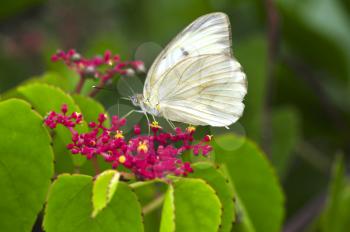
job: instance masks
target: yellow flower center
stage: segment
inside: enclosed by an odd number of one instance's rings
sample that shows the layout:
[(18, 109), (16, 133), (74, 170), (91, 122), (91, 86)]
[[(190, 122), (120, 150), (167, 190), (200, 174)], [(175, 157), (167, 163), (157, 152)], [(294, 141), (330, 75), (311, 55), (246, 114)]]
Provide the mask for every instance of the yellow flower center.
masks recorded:
[(121, 131), (117, 130), (116, 133), (116, 135), (114, 136), (117, 140), (119, 138), (123, 139), (124, 138), (123, 133), (123, 131)]
[(195, 132), (196, 128), (194, 126), (190, 126), (186, 128), (187, 132), (191, 133), (194, 132)]
[(143, 151), (141, 152), (147, 152), (148, 151), (148, 147), (146, 142), (144, 141), (140, 141), (138, 146), (137, 151), (139, 152)]
[(161, 128), (161, 127), (157, 121), (153, 121), (151, 125), (149, 126), (152, 128)]
[(127, 158), (123, 155), (121, 155), (118, 160), (120, 164), (121, 162), (121, 164), (125, 163), (126, 159)]

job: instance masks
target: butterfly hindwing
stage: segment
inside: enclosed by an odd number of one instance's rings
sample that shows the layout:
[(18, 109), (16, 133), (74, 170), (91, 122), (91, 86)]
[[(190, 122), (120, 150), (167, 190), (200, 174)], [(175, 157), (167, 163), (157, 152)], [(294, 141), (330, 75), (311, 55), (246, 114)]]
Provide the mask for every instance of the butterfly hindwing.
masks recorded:
[[(218, 54), (206, 55), (189, 58), (179, 63), (170, 71), (166, 75), (159, 88), (159, 101), (164, 117), (174, 121), (178, 121), (196, 125), (228, 126), (236, 121), (243, 114), (244, 105), (242, 102), (247, 90), (245, 74), (241, 70), (240, 64), (230, 56)], [(175, 69), (182, 74), (179, 76), (176, 74)]]

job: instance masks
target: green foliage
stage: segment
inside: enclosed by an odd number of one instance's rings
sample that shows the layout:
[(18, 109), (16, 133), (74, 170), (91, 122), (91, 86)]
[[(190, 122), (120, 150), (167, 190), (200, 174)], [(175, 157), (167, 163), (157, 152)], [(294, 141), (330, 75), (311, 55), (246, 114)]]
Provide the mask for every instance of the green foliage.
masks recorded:
[[(271, 1), (189, 0), (169, 1), (163, 0), (69, 1), (18, 0), (3, 2), (0, 9), (1, 32), (0, 41), (1, 91), (0, 114), (0, 231), (36, 231), (43, 216), (45, 231), (194, 231), (271, 232), (280, 231), (285, 216), (287, 221), (321, 192), (325, 192), (326, 203), (319, 216), (306, 231), (337, 232), (348, 232), (350, 209), (350, 185), (346, 172), (348, 168), (350, 103), (349, 93), (350, 67), (350, 0), (279, 0)], [(85, 122), (80, 126), (81, 132), (87, 129), (86, 122), (94, 121), (99, 113), (107, 113), (105, 109), (117, 103), (115, 93), (101, 91), (97, 97), (100, 102), (85, 96), (98, 81), (89, 78), (79, 94), (73, 94), (80, 76), (60, 62), (50, 62), (50, 56), (59, 48), (76, 48), (78, 52), (91, 57), (108, 49), (130, 60), (142, 58), (148, 69), (156, 55), (186, 25), (200, 15), (222, 10), (230, 17), (233, 43), (233, 53), (246, 73), (248, 81), (248, 93), (244, 101), (245, 111), (240, 121), (243, 134), (253, 141), (232, 134), (219, 136), (215, 133), (214, 150), (210, 157), (212, 164), (201, 162), (193, 164), (194, 172), (187, 177), (162, 180), (129, 182), (110, 169), (111, 165), (99, 157), (98, 162), (101, 171), (108, 170), (97, 176), (91, 161), (72, 155), (65, 146), (71, 141), (71, 134), (64, 126), (51, 130), (42, 125), (43, 117), (51, 110), (59, 111), (62, 103), (68, 104), (69, 110), (83, 113)], [(334, 164), (328, 193), (325, 191), (331, 159), (338, 151), (344, 151), (343, 159), (338, 158)], [(185, 157), (186, 161), (209, 161), (206, 157), (191, 155)], [(271, 19), (276, 21), (276, 38), (271, 37)], [(282, 180), (287, 206), (273, 168)], [(133, 77), (126, 79), (134, 90), (138, 79)], [(268, 13), (275, 4), (277, 18)], [(117, 79), (105, 88), (115, 89)], [(80, 172), (79, 176), (58, 174)], [(201, 127), (196, 131), (203, 134), (207, 128)], [(125, 137), (129, 135), (129, 127), (124, 130)], [(46, 213), (42, 213), (46, 198)], [(257, 147), (262, 145), (266, 155)], [(139, 78), (144, 81), (145, 75), (140, 74)], [(59, 178), (50, 181), (54, 174)], [(38, 77), (45, 70), (49, 71)]]
[(53, 175), (53, 155), (50, 137), (43, 125), (43, 118), (33, 110), (29, 104), (21, 100), (15, 99), (0, 102), (0, 182), (1, 193), (0, 204), (0, 231), (31, 231), (38, 214), (45, 202), (47, 192), (50, 184), (50, 180)]
[(193, 165), (194, 171), (189, 177), (196, 177), (205, 180), (215, 191), (221, 202), (222, 207), (222, 211), (221, 224), (219, 230), (220, 232), (231, 231), (232, 223), (234, 222), (235, 214), (234, 216), (235, 211), (234, 204), (234, 197), (233, 186), (229, 181), (227, 177), (218, 170), (219, 169), (212, 166), (214, 165), (207, 163), (197, 163)]
[(174, 181), (173, 185), (170, 185), (167, 193), (165, 197), (161, 225), (161, 231), (182, 231), (194, 231), (213, 232), (218, 230), (221, 222), (221, 204), (219, 198), (215, 195), (215, 191), (207, 184), (203, 180), (186, 178), (181, 178)]
[(275, 110), (272, 114), (272, 139), (273, 141), (271, 149), (271, 161), (280, 177), (283, 178), (288, 170), (290, 162), (292, 160), (295, 149), (298, 145), (299, 140), (301, 136), (300, 133), (300, 123), (299, 119), (298, 114), (294, 109), (285, 107)]
[(325, 232), (340, 232), (347, 231), (350, 225), (349, 219), (350, 209), (348, 206), (350, 205), (350, 184), (349, 180), (345, 177), (345, 166), (343, 157), (339, 154), (334, 163), (333, 168), (332, 181), (330, 185), (329, 194), (326, 207), (321, 217), (320, 224), (319, 222), (320, 231)]
[[(284, 197), (274, 172), (261, 150), (259, 150), (255, 144), (245, 138), (237, 137), (231, 134), (227, 134), (216, 138), (214, 148), (217, 154), (221, 155), (216, 157), (217, 161), (226, 165), (227, 171), (231, 178), (237, 198), (241, 204), (242, 212), (238, 212), (238, 217), (248, 217), (255, 231), (265, 231), (269, 232), (280, 231), (281, 226), (284, 215)], [(241, 144), (238, 149), (231, 151), (225, 150), (225, 147), (235, 146), (233, 144)], [(238, 225), (241, 222), (237, 221)]]
[(46, 1), (44, 0), (18, 0), (16, 1), (9, 1), (3, 2), (2, 6), (0, 9), (0, 20), (7, 19), (5, 18), (10, 17), (19, 13), (23, 13), (25, 11), (29, 8), (37, 7), (44, 2)]
[(92, 177), (83, 175), (69, 175), (65, 174), (58, 177), (51, 187), (45, 211), (44, 224), (44, 229), (48, 232), (55, 232), (64, 231), (66, 232), (73, 231), (77, 232), (82, 231), (86, 232), (91, 231), (130, 231), (132, 232), (143, 231), (141, 211), (141, 207), (135, 195), (125, 183), (119, 183), (113, 196), (108, 205), (95, 217), (90, 217), (93, 210), (91, 205), (93, 184)]
[[(81, 112), (80, 108), (76, 105), (72, 97), (60, 89), (56, 87), (45, 84), (37, 83), (32, 84), (24, 86), (18, 88), (18, 91), (24, 99), (28, 100), (39, 113), (44, 116), (51, 111), (55, 111), (60, 112), (62, 104), (67, 104), (69, 111), (68, 113), (75, 112)], [(60, 172), (63, 172), (67, 170), (67, 168), (72, 167), (70, 163), (70, 159), (73, 159), (74, 166), (81, 166), (85, 162), (85, 158), (80, 155), (71, 156), (69, 151), (66, 149), (66, 145), (71, 142), (71, 134), (67, 129), (62, 127), (57, 127), (56, 133), (53, 137), (53, 144), (55, 155), (57, 160), (61, 160), (60, 164), (64, 164), (64, 166), (59, 166), (55, 168)], [(87, 131), (87, 126), (85, 122), (79, 125), (79, 130), (83, 131)], [(68, 171), (72, 171), (69, 168)]]
[[(235, 46), (235, 55), (240, 62), (246, 73), (248, 81), (248, 93), (245, 99), (245, 109), (244, 116), (241, 121), (246, 131), (248, 137), (249, 137), (255, 141), (261, 142), (262, 129), (264, 113), (264, 107), (266, 95), (266, 81), (267, 69), (265, 60), (267, 55), (267, 49), (266, 40), (261, 36), (257, 36), (241, 42)], [(256, 54), (253, 56), (250, 54)]]
[[(314, 64), (325, 68), (344, 80), (350, 78), (350, 71), (349, 67), (350, 61), (350, 29), (348, 19), (340, 1), (336, 0), (309, 0), (305, 1), (281, 0), (276, 1), (276, 2), (282, 16), (284, 25), (284, 33), (288, 42), (295, 51), (303, 55), (304, 59), (307, 59)], [(323, 54), (327, 54), (326, 56), (314, 55), (319, 53), (321, 50)]]

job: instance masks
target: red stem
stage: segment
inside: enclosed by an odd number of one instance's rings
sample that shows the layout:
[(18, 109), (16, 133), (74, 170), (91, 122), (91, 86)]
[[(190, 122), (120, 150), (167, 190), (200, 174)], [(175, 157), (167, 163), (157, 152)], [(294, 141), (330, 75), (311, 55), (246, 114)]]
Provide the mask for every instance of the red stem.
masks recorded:
[(85, 78), (81, 76), (79, 81), (76, 87), (75, 92), (76, 93), (80, 93), (85, 82)]
[(92, 156), (92, 162), (95, 172), (96, 176), (97, 175), (100, 173), (100, 169), (97, 158), (95, 155), (93, 158)]

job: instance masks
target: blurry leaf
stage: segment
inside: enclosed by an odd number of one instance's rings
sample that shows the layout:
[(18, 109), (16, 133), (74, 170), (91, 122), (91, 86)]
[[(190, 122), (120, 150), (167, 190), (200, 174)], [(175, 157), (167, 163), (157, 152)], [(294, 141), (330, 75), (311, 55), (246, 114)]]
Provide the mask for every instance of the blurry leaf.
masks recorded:
[[(67, 113), (76, 112), (82, 112), (79, 108), (75, 103), (71, 96), (70, 96), (57, 87), (50, 86), (46, 84), (35, 83), (30, 85), (22, 86), (18, 88), (18, 92), (27, 100), (32, 104), (35, 110), (39, 112), (44, 117), (48, 112), (53, 111), (60, 112), (62, 104), (67, 104), (69, 112)], [(78, 155), (72, 155), (68, 149), (66, 149), (66, 145), (71, 142), (71, 135), (68, 129), (64, 128), (63, 126), (59, 125), (54, 131), (55, 135), (53, 138), (55, 156), (56, 162), (57, 160), (56, 172), (60, 173), (66, 171), (73, 171), (71, 170), (67, 170), (67, 167), (71, 167), (70, 163), (70, 159), (73, 159), (74, 166), (80, 166), (86, 161), (85, 157)], [(82, 131), (87, 131), (87, 126), (85, 122), (81, 123), (83, 124), (77, 126), (77, 130)]]
[(267, 49), (266, 40), (261, 36), (256, 36), (252, 38), (236, 44), (233, 49), (233, 53), (241, 64), (247, 76), (248, 86), (248, 93), (246, 96), (244, 101), (245, 105), (245, 111), (243, 116), (240, 120), (246, 130), (248, 137), (259, 143), (262, 135), (262, 123), (264, 102), (266, 97), (266, 79), (267, 69), (266, 65)]
[[(151, 4), (146, 4), (145, 8), (148, 18), (144, 21), (148, 22), (147, 28), (150, 35), (153, 41), (158, 42), (163, 47), (182, 30), (193, 21), (198, 17), (210, 12), (211, 9), (208, 1), (202, 0), (179, 0), (170, 2), (165, 0), (153, 0)], [(162, 41), (155, 41), (156, 38)]]
[(287, 170), (293, 154), (294, 150), (298, 143), (298, 140), (300, 136), (300, 124), (298, 115), (296, 111), (292, 108), (280, 108), (273, 111), (272, 116), (272, 138), (271, 157), (271, 161), (280, 177), (280, 179), (284, 177)]
[[(53, 72), (48, 72), (46, 73), (40, 77), (37, 78), (37, 82), (40, 82), (56, 86), (66, 91), (72, 91), (74, 88), (74, 86), (69, 79), (57, 73)], [(33, 83), (35, 80), (36, 79), (33, 79)]]
[(42, 117), (32, 110), (29, 104), (21, 100), (15, 99), (0, 102), (0, 187), (1, 191), (0, 206), (0, 231), (31, 231), (36, 219), (44, 204), (53, 173), (53, 153), (50, 145), (51, 141), (49, 134), (42, 124)]
[[(69, 83), (68, 79), (54, 72), (48, 72), (43, 75), (30, 78), (20, 83), (20, 86), (31, 85), (29, 84), (40, 83), (47, 84), (51, 85), (56, 86), (66, 91), (70, 91), (74, 88), (72, 84)], [(3, 99), (7, 99), (12, 97), (16, 97), (18, 94), (18, 90), (17, 88), (13, 88), (3, 93), (2, 96)]]
[[(216, 153), (216, 160), (225, 164), (230, 175), (237, 197), (240, 201), (240, 207), (244, 208), (245, 213), (242, 217), (249, 217), (251, 223), (256, 231), (271, 232), (275, 232), (280, 231), (284, 215), (284, 199), (282, 191), (275, 174), (274, 171), (263, 153), (255, 144), (245, 138), (236, 137), (233, 133), (215, 137), (214, 149)], [(225, 149), (225, 147), (229, 147), (234, 144), (238, 144), (242, 145), (238, 149), (231, 151)]]
[(17, 14), (22, 13), (29, 9), (39, 5), (45, 2), (45, 0), (17, 0), (15, 1), (6, 1), (2, 2), (2, 4), (0, 8), (0, 20), (2, 20), (8, 17), (13, 16)]
[(107, 206), (107, 205), (111, 200), (114, 194), (118, 184), (120, 175), (118, 171), (112, 170), (108, 170), (98, 175), (93, 185), (93, 193), (92, 198), (93, 208), (92, 217), (96, 217), (96, 216), (101, 210)]
[(125, 183), (120, 182), (110, 202), (95, 218), (91, 217), (92, 210), (92, 190), (93, 186), (92, 177), (83, 175), (68, 175), (64, 174), (59, 176), (53, 184), (49, 194), (45, 211), (44, 220), (43, 224), (45, 231), (50, 232), (81, 232), (92, 232), (96, 231), (113, 232), (117, 231), (132, 232), (143, 231), (141, 211), (141, 208), (135, 195)]
[(347, 231), (350, 227), (350, 223), (349, 219), (350, 215), (350, 183), (346, 181), (345, 170), (345, 166), (342, 156), (338, 155), (334, 163), (333, 168), (332, 180), (329, 193), (327, 204), (325, 211), (322, 216), (320, 221), (321, 231), (326, 232), (340, 232)]
[(202, 179), (208, 183), (215, 191), (221, 202), (222, 207), (222, 211), (221, 224), (219, 231), (222, 232), (227, 231), (231, 231), (233, 221), (235, 217), (234, 212), (235, 212), (234, 203), (234, 194), (233, 189), (231, 184), (229, 184), (229, 180), (211, 164), (202, 162), (203, 163), (195, 163), (192, 167), (194, 168), (194, 172), (188, 176)]
[(318, 67), (322, 67), (332, 72), (342, 79), (345, 80), (350, 78), (350, 24), (349, 18), (344, 8), (339, 0), (308, 0), (304, 1), (284, 0), (277, 0), (276, 3), (282, 16), (283, 28), (283, 33), (289, 44), (293, 50), (301, 54), (303, 58), (309, 61)]
[(194, 232), (192, 231), (211, 232), (218, 231), (221, 221), (221, 206), (220, 201), (216, 195), (214, 190), (207, 184), (203, 180), (186, 178), (180, 178), (174, 181), (173, 186), (170, 185), (167, 193), (165, 197), (164, 202), (160, 232), (167, 231), (175, 231), (187, 232), (185, 231)]

